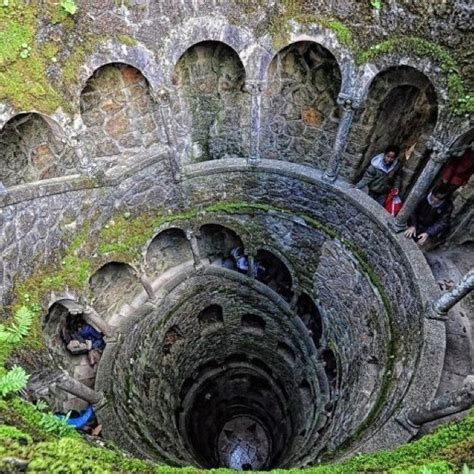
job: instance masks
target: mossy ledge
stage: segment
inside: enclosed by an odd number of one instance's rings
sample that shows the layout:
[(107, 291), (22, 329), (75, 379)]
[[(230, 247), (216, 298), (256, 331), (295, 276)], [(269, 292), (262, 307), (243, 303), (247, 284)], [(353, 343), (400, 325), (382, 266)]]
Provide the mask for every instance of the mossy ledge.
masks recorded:
[[(130, 457), (110, 445), (92, 443), (72, 432), (65, 433), (52, 429), (48, 429), (43, 416), (39, 409), (17, 397), (8, 400), (0, 401), (0, 472), (17, 472), (20, 466), (30, 472), (93, 473), (134, 473), (198, 473), (204, 470), (189, 467), (177, 468), (160, 465)], [(444, 474), (453, 472), (470, 472), (468, 466), (473, 466), (474, 440), (474, 409), (467, 417), (458, 422), (445, 425), (434, 433), (414, 442), (390, 451), (383, 451), (370, 455), (359, 455), (342, 464), (332, 465), (324, 465), (303, 469), (274, 470), (273, 473), (344, 474), (359, 472), (377, 472), (419, 474)], [(221, 474), (235, 472), (227, 469), (215, 469), (208, 471)]]

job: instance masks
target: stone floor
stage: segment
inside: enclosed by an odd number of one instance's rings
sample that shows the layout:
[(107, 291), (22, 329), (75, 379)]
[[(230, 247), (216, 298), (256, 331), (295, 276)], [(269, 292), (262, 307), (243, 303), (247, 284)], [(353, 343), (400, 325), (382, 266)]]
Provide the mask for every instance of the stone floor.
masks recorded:
[[(446, 326), (447, 334), (445, 363), (437, 395), (452, 391), (460, 386), (467, 375), (474, 373), (474, 294), (472, 293), (455, 305), (449, 312)], [(442, 291), (448, 291), (454, 284), (458, 283), (468, 270), (474, 267), (474, 244), (470, 243), (450, 249), (438, 248), (425, 254), (434, 276)], [(424, 425), (422, 431), (427, 432), (431, 431), (438, 423), (429, 423)], [(439, 421), (446, 422), (447, 418)]]

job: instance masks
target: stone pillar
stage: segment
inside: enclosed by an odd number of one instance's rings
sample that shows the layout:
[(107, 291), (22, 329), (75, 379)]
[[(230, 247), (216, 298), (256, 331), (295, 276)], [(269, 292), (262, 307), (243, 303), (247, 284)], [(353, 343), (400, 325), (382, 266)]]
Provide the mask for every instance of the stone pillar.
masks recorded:
[(254, 271), (253, 271), (255, 263), (255, 259), (254, 255), (248, 255), (248, 266), (247, 275), (251, 278), (255, 278)]
[(186, 231), (186, 236), (188, 240), (190, 243), (194, 261), (194, 266), (196, 270), (202, 269), (203, 265), (201, 261), (200, 253), (198, 244), (197, 239), (193, 231), (189, 230)]
[(337, 179), (341, 164), (342, 156), (348, 141), (348, 137), (351, 127), (355, 111), (358, 107), (358, 105), (350, 96), (341, 93), (338, 97), (337, 101), (341, 109), (341, 116), (332, 152), (332, 154), (322, 179), (332, 183)]
[(260, 141), (261, 111), (261, 95), (263, 88), (262, 82), (249, 80), (245, 85), (245, 90), (251, 95), (250, 118), (250, 149), (249, 158), (251, 161), (258, 160), (260, 157), (259, 153)]
[(84, 307), (84, 309), (82, 314), (87, 323), (91, 324), (94, 326), (107, 337), (112, 337), (114, 330), (97, 312), (95, 309), (90, 306)]
[(180, 180), (180, 165), (176, 139), (173, 128), (171, 125), (172, 122), (171, 117), (172, 117), (169, 91), (162, 87), (155, 95), (155, 98), (159, 104), (160, 114), (168, 145), (170, 147), (170, 151), (168, 155), (170, 166), (173, 178), (176, 182)]
[(433, 305), (434, 310), (441, 316), (445, 316), (449, 310), (453, 306), (474, 289), (474, 267), (468, 271), (468, 272), (456, 286), (450, 291), (439, 298)]
[(153, 301), (154, 300), (156, 296), (151, 283), (147, 276), (143, 273), (141, 273), (135, 272), (135, 275), (142, 285), (149, 299), (149, 300)]
[(390, 225), (395, 232), (403, 232), (407, 227), (407, 223), (411, 215), (412, 215), (421, 199), (426, 195), (435, 178), (443, 165), (449, 158), (447, 147), (431, 138), (433, 151), (430, 159), (422, 171), (420, 175), (405, 201), (400, 211), (394, 220)]
[(422, 424), (433, 421), (458, 412), (468, 409), (474, 402), (474, 375), (468, 375), (465, 379), (462, 387), (456, 391), (444, 394), (436, 398), (420, 407), (406, 410), (398, 420), (403, 425), (410, 429), (419, 428)]
[(7, 195), (8, 191), (7, 190), (3, 183), (0, 180), (0, 198), (2, 198)]
[(67, 374), (67, 372), (63, 372), (54, 383), (58, 388), (86, 401), (87, 402), (92, 405), (98, 405), (102, 402), (104, 398), (103, 394), (91, 389), (82, 383), (76, 380)]

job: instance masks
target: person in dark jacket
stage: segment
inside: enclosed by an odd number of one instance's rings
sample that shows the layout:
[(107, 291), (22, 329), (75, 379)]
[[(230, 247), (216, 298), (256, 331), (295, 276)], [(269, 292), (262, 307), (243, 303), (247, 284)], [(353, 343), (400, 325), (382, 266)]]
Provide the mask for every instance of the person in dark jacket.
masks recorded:
[(361, 189), (368, 185), (368, 194), (381, 205), (383, 206), (387, 193), (392, 189), (396, 190), (394, 195), (398, 194), (400, 189), (402, 180), (401, 163), (398, 157), (400, 150), (399, 146), (391, 145), (386, 148), (384, 153), (377, 154), (371, 159), (371, 163), (365, 172), (360, 181), (356, 184), (356, 188)]
[(405, 232), (405, 237), (415, 239), (419, 245), (423, 245), (428, 241), (436, 240), (443, 232), (449, 228), (449, 221), (453, 208), (453, 204), (449, 195), (449, 187), (445, 184), (441, 184), (435, 188), (419, 203), (409, 220), (409, 227)]

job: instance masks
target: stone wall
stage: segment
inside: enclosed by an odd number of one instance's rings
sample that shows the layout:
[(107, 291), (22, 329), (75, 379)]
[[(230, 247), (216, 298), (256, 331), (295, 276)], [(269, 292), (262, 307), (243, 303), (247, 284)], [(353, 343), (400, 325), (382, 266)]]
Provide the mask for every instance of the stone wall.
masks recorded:
[(105, 65), (98, 69), (88, 81), (80, 96), (81, 114), (85, 127), (82, 137), (83, 145), (88, 155), (110, 168), (118, 164), (122, 165), (138, 153), (144, 153), (158, 143), (167, 143), (162, 128), (158, 105), (153, 99), (151, 95), (148, 82), (138, 70), (130, 66), (122, 64)]
[(339, 67), (334, 57), (329, 51), (314, 43), (308, 42), (299, 42), (287, 47), (277, 54), (270, 65), (268, 73), (268, 86), (262, 97), (261, 149), (260, 154), (262, 158), (279, 159), (305, 164), (323, 169), (326, 165), (332, 150), (338, 125), (338, 107), (335, 101), (341, 85)]
[(186, 143), (186, 155), (190, 161), (203, 161), (209, 159), (218, 159), (227, 155), (248, 156), (249, 96), (242, 91), (245, 81), (245, 71), (238, 55), (225, 44), (218, 42), (203, 42), (187, 50), (179, 60), (174, 71), (173, 83), (177, 90), (178, 97), (173, 108), (177, 128), (176, 135)]
[(0, 131), (0, 181), (6, 186), (12, 186), (75, 173), (76, 159), (72, 149), (56, 137), (48, 123), (41, 115), (34, 113), (16, 115)]

